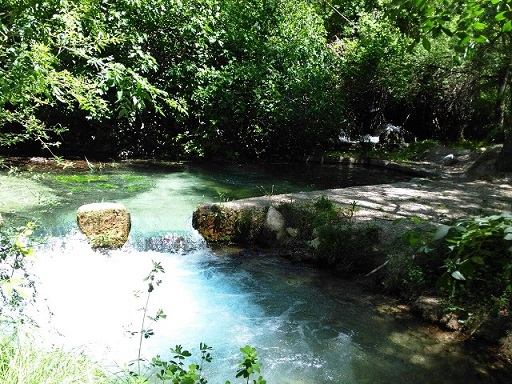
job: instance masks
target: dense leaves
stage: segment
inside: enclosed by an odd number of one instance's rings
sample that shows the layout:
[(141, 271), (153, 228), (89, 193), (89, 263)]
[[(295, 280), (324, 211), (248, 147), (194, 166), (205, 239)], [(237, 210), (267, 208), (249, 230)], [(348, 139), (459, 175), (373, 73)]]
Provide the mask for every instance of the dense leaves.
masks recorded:
[(451, 298), (460, 301), (478, 301), (491, 305), (497, 310), (508, 309), (510, 305), (512, 290), (512, 216), (508, 214), (472, 218), (459, 221), (453, 226), (441, 226), (434, 236), (434, 240), (445, 240), (448, 249), (444, 263), (444, 272), (438, 282), (438, 288), (449, 292)]
[(511, 77), (512, 53), (512, 16), (510, 0), (471, 0), (467, 1), (451, 0), (394, 0), (388, 9), (391, 16), (402, 21), (401, 26), (413, 39), (416, 44), (421, 43), (426, 50), (431, 50), (432, 41), (448, 36), (453, 50), (455, 63), (460, 63), (465, 59), (469, 64), (470, 72), (476, 70), (481, 76), (470, 75), (461, 81), (474, 85), (468, 87), (462, 92), (471, 97), (468, 104), (475, 108), (470, 115), (486, 129), (488, 136), (502, 141), (508, 131), (508, 138), (497, 164), (497, 170), (512, 170), (512, 162), (509, 157), (512, 152), (512, 130), (509, 129), (511, 117), (512, 96)]
[(5, 0), (0, 7), (0, 145), (33, 151), (35, 146), (19, 146), (24, 142), (49, 148), (49, 144), (64, 144), (54, 153), (142, 157), (202, 157), (230, 159), (291, 158), (335, 148), (340, 130), (356, 139), (363, 134), (374, 134), (382, 124), (402, 125), (417, 137), (454, 140), (470, 138), (503, 141), (510, 122), (510, 51), (511, 14), (508, 0), (458, 2), (454, 1), (259, 0), (248, 2), (229, 0), (53, 0), (35, 1)]
[[(95, 0), (69, 1), (64, 0), (30, 1), (6, 0), (0, 8), (0, 64), (0, 108), (1, 145), (9, 145), (28, 140), (39, 140), (43, 145), (58, 144), (54, 134), (62, 133), (61, 118), (73, 112), (79, 112), (84, 120), (100, 120), (116, 116), (121, 117), (144, 110), (148, 104), (158, 106), (158, 99), (178, 109), (178, 104), (168, 98), (165, 92), (156, 88), (148, 82), (146, 75), (156, 69), (157, 65), (153, 58), (139, 47), (146, 37), (130, 29), (129, 20), (124, 17), (128, 9), (137, 6), (136, 2)], [(58, 121), (52, 121), (52, 115), (58, 111)]]

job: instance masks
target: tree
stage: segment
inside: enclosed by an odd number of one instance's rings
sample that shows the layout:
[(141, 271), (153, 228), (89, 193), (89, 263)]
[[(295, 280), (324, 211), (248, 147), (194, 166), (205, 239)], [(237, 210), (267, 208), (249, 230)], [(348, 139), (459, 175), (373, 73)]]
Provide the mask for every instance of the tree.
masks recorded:
[(508, 127), (509, 132), (495, 167), (500, 171), (512, 171), (512, 131), (509, 127), (512, 98), (511, 76), (512, 56), (512, 0), (392, 0), (390, 7), (390, 15), (401, 22), (407, 19), (412, 20), (419, 28), (410, 28), (410, 23), (406, 23), (408, 27), (407, 32), (413, 36), (417, 44), (421, 42), (424, 48), (429, 50), (431, 46), (431, 39), (435, 39), (443, 34), (453, 37), (454, 44), (455, 61), (471, 60), (482, 50), (491, 51), (495, 59), (494, 71), (495, 77), (498, 81), (497, 86), (495, 120), (504, 135)]
[(74, 111), (80, 111), (84, 119), (101, 120), (115, 115), (119, 117), (130, 116), (141, 111), (151, 104), (160, 112), (162, 103), (175, 108), (181, 107), (178, 103), (148, 81), (147, 75), (157, 69), (156, 62), (140, 45), (147, 38), (130, 26), (129, 20), (123, 16), (129, 9), (137, 6), (138, 1), (126, 0), (81, 0), (77, 1), (63, 0), (4, 0), (0, 6), (0, 146), (9, 146), (25, 141), (36, 141), (46, 148), (60, 143), (56, 138), (66, 129), (60, 123), (51, 123), (50, 112), (60, 111), (61, 116)]

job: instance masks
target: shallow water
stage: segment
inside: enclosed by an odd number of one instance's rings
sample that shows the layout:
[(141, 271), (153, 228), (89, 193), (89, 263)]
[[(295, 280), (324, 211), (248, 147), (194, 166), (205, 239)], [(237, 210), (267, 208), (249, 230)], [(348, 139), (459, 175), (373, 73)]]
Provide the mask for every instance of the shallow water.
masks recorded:
[[(152, 325), (154, 335), (143, 342), (142, 355), (149, 359), (157, 354), (168, 357), (168, 348), (181, 344), (196, 354), (200, 341), (214, 347), (214, 363), (204, 368), (210, 383), (220, 383), (234, 379), (240, 347), (248, 344), (256, 348), (264, 364), (262, 373), (269, 383), (480, 383), (492, 379), (480, 373), (463, 351), (438, 343), (413, 318), (397, 321), (393, 315), (378, 311), (365, 301), (356, 300), (339, 280), (328, 273), (263, 255), (228, 253), (211, 250), (191, 227), (191, 213), (198, 203), (227, 197), (243, 197), (257, 194), (257, 190), (273, 188), (286, 192), (320, 186), (318, 181), (307, 179), (300, 182), (285, 178), (282, 168), (277, 176), (253, 168), (244, 177), (242, 168), (232, 168), (216, 171), (187, 167), (174, 169), (120, 169), (102, 173), (108, 177), (78, 183), (50, 174), (36, 178), (57, 203), (35, 208), (31, 206), (11, 217), (38, 217), (45, 242), (37, 248), (33, 270), (38, 280), (38, 301), (31, 313), (41, 327), (41, 333), (53, 345), (84, 351), (116, 370), (138, 357), (138, 338), (129, 336), (129, 331), (139, 331), (147, 288), (143, 280), (157, 261), (163, 266), (162, 283), (150, 296), (149, 314), (161, 309), (169, 316)], [(104, 200), (122, 202), (132, 214), (132, 230), (129, 241), (121, 250), (102, 252), (92, 251), (76, 228), (76, 210), (80, 204)], [(138, 289), (141, 293), (138, 298), (133, 295)], [(280, 176), (284, 183), (278, 184)]]

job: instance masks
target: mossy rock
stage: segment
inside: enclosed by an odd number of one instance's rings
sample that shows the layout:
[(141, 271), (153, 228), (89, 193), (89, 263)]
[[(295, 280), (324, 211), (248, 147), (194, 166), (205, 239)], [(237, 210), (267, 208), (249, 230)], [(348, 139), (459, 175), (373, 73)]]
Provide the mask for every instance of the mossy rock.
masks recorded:
[(234, 206), (218, 204), (202, 204), (196, 208), (193, 214), (192, 223), (193, 227), (204, 237), (206, 241), (213, 243), (236, 243), (247, 244), (254, 243), (258, 238), (265, 220), (265, 215), (268, 208), (257, 206), (243, 207), (235, 205)]
[(89, 243), (93, 248), (104, 248), (113, 249), (122, 247), (126, 242), (128, 238), (131, 226), (130, 214), (122, 204), (114, 203), (94, 203), (81, 206), (78, 210), (77, 215), (77, 222), (80, 229), (86, 236)]

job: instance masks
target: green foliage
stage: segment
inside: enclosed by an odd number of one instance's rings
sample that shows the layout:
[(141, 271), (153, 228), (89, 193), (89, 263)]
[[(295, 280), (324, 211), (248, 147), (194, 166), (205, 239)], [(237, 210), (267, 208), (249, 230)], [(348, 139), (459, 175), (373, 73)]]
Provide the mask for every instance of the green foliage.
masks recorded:
[[(87, 151), (127, 156), (246, 158), (293, 158), (332, 148), (341, 129), (355, 137), (372, 132), (383, 123), (402, 125), (418, 137), (456, 140), (467, 137), (503, 139), (510, 119), (510, 36), (512, 21), (509, 0), (431, 1), (396, 0), (390, 1), (357, 1), (259, 0), (248, 2), (229, 0), (45, 0), (40, 2), (5, 0), (0, 7), (0, 146), (34, 142), (56, 154)], [(454, 53), (465, 62), (456, 66), (452, 59)], [(64, 143), (58, 150), (50, 146)]]
[[(298, 233), (293, 240), (293, 244), (297, 249), (292, 257), (305, 261), (309, 261), (322, 266), (329, 266), (335, 269), (338, 273), (349, 274), (355, 274), (370, 271), (377, 266), (382, 255), (379, 249), (379, 229), (372, 225), (363, 225), (357, 224), (352, 220), (358, 209), (356, 202), (351, 202), (346, 208), (338, 205), (323, 195), (315, 201), (306, 203), (300, 203), (294, 202), (281, 204), (277, 209), (283, 216), (287, 227), (297, 229)], [(301, 251), (297, 251), (301, 248), (305, 248)]]
[(387, 255), (387, 272), (383, 277), (382, 283), (387, 291), (400, 296), (406, 300), (410, 300), (419, 296), (429, 294), (435, 294), (435, 285), (439, 275), (439, 271), (443, 261), (442, 255), (433, 251), (436, 249), (431, 245), (431, 241), (436, 229), (434, 225), (423, 219), (417, 217), (396, 219), (393, 223), (396, 228), (397, 233), (402, 233), (402, 235), (393, 241), (388, 247), (386, 251)]
[[(258, 357), (256, 349), (248, 345), (240, 349), (243, 355), (243, 359), (239, 363), (239, 369), (236, 374), (236, 378), (243, 377), (241, 378), (247, 379), (246, 383), (248, 384), (251, 376), (256, 373), (260, 373), (262, 364), (258, 361)], [(259, 378), (251, 380), (253, 384), (266, 384), (266, 382), (261, 375), (257, 377)], [(231, 384), (228, 380), (225, 384)]]
[(438, 280), (438, 288), (448, 294), (451, 300), (463, 303), (469, 301), (479, 302), (496, 310), (509, 309), (512, 297), (512, 216), (507, 214), (478, 217), (462, 220), (451, 226), (443, 226), (439, 228), (432, 240), (437, 241), (443, 240), (448, 249), (443, 267), (445, 271)]
[(479, 44), (491, 43), (499, 38), (512, 32), (512, 12), (510, 8), (510, 0), (483, 0), (453, 1), (439, 0), (426, 2), (410, 0), (392, 0), (393, 9), (392, 14), (395, 16), (399, 14), (413, 16), (418, 22), (421, 28), (416, 32), (415, 43), (421, 43), (425, 49), (430, 50), (431, 44), (429, 37), (436, 39), (443, 34), (455, 38), (456, 44), (454, 48), (459, 57), (467, 56)]
[(151, 366), (157, 368), (158, 372), (156, 374), (157, 379), (163, 383), (168, 382), (184, 384), (193, 384), (197, 383), (202, 384), (207, 383), (207, 380), (202, 377), (203, 362), (212, 362), (211, 348), (205, 344), (201, 343), (200, 345), (201, 357), (201, 364), (198, 365), (194, 364), (185, 365), (185, 360), (193, 355), (187, 350), (185, 350), (180, 344), (170, 350), (173, 355), (172, 360), (168, 361), (161, 360), (160, 356), (153, 358), (151, 362)]
[(453, 225), (443, 225), (434, 230), (432, 226), (417, 218), (412, 224), (412, 228), (403, 235), (406, 246), (394, 244), (394, 250), (388, 258), (395, 281), (388, 279), (384, 284), (390, 289), (398, 291), (406, 289), (409, 298), (421, 294), (438, 292), (444, 295), (450, 305), (468, 310), (477, 309), (496, 313), (502, 310), (509, 310), (512, 298), (512, 216), (507, 214), (468, 218), (458, 221)]
[(381, 255), (378, 249), (379, 239), (379, 231), (377, 227), (369, 225), (367, 226), (358, 226), (345, 221), (339, 221), (332, 224), (323, 225), (317, 228), (319, 244), (315, 251), (320, 262), (325, 264), (334, 266), (338, 272), (346, 274), (367, 273), (377, 266), (380, 259)]
[(0, 9), (0, 126), (2, 130), (0, 145), (10, 145), (29, 140), (39, 141), (46, 148), (52, 144), (59, 144), (54, 137), (66, 128), (58, 123), (52, 123), (48, 111), (57, 110), (63, 115), (75, 111), (80, 111), (80, 115), (93, 121), (111, 117), (117, 112), (118, 118), (138, 113), (150, 105), (161, 111), (158, 100), (174, 108), (180, 109), (179, 104), (149, 82), (147, 76), (157, 69), (156, 61), (140, 47), (146, 36), (136, 31), (125, 16), (127, 9), (137, 6), (135, 1), (117, 1), (83, 0), (79, 1), (51, 0), (36, 2), (22, 2), (14, 0), (5, 0)]
[[(24, 337), (15, 331), (8, 332), (4, 329), (0, 329), (0, 383), (5, 384), (22, 384), (62, 383), (101, 384), (114, 384), (118, 381), (106, 373), (103, 368), (86, 356), (57, 349), (46, 350), (36, 347), (37, 343), (32, 339)], [(0, 319), (0, 325), (2, 325), (2, 319)]]
[(274, 0), (248, 2), (216, 1), (221, 10), (212, 26), (215, 36), (212, 43), (206, 43), (210, 50), (204, 52), (205, 56), (196, 58), (194, 63), (196, 87), (188, 97), (192, 112), (187, 129), (179, 139), (181, 143), (188, 142), (190, 147), (201, 148), (201, 153), (207, 155), (221, 154), (230, 158), (245, 157), (268, 157), (278, 153), (282, 156), (307, 150), (304, 146), (311, 146), (310, 150), (322, 145), (332, 134), (340, 106), (336, 101), (335, 79), (330, 69), (334, 63), (332, 55), (325, 47), (324, 31), (320, 20), (305, 1), (280, 1)]
[(411, 62), (405, 57), (406, 41), (400, 35), (398, 29), (388, 22), (379, 11), (362, 12), (362, 14), (345, 35), (333, 42), (331, 46), (335, 53), (339, 55), (341, 62), (340, 77), (344, 87), (344, 102), (348, 109), (345, 119), (344, 131), (355, 136), (370, 133), (385, 121), (384, 113), (389, 103), (393, 103), (393, 98), (404, 98), (410, 91), (413, 74), (411, 70)]
[(2, 304), (0, 308), (0, 321), (2, 313), (10, 309), (15, 311), (20, 310), (22, 300), (30, 298), (35, 294), (34, 287), (34, 283), (26, 269), (26, 260), (33, 252), (30, 246), (30, 239), (34, 227), (34, 223), (29, 223), (25, 226), (14, 230), (1, 228), (0, 233), (0, 297)]
[(425, 50), (430, 51), (439, 40), (447, 40), (450, 45), (450, 51), (455, 63), (464, 65), (460, 67), (450, 64), (451, 71), (457, 70), (462, 76), (453, 93), (464, 96), (469, 107), (456, 112), (461, 115), (472, 129), (485, 127), (484, 134), (476, 137), (480, 139), (487, 134), (490, 139), (502, 141), (507, 133), (510, 117), (511, 85), (510, 66), (512, 62), (511, 47), (512, 17), (509, 0), (489, 0), (452, 1), (438, 0), (432, 1), (394, 0), (387, 6), (391, 19), (398, 20), (402, 30), (414, 40), (412, 46), (420, 43)]

